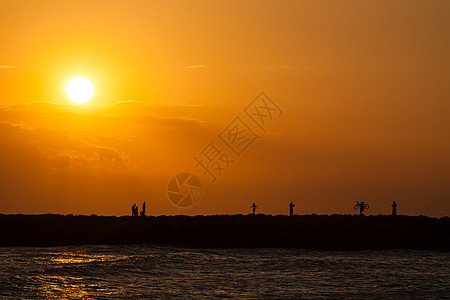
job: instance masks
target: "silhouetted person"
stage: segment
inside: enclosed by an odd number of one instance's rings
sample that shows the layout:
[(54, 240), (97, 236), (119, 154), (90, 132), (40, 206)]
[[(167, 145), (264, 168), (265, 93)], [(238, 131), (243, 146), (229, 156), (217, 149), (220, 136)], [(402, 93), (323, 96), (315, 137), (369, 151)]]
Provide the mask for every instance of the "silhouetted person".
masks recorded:
[(395, 201), (394, 200), (392, 206), (391, 204), (392, 208), (392, 215), (396, 216), (397, 214), (397, 205)]
[(360, 208), (359, 206), (360, 211), (360, 215), (363, 215), (364, 209), (364, 202), (360, 202)]
[(135, 216), (136, 206), (136, 204), (133, 204), (132, 209), (131, 207), (132, 211), (132, 216)]
[(364, 210), (365, 210), (369, 208), (369, 205), (368, 204), (364, 202), (360, 202), (360, 214), (363, 215)]
[(133, 216), (138, 216), (138, 213), (139, 209), (137, 205), (135, 203), (134, 205), (134, 209)]
[(255, 212), (258, 207), (254, 202), (251, 207), (253, 210), (253, 215), (255, 215)]
[(146, 202), (144, 202), (142, 206), (142, 210), (140, 214), (141, 216), (145, 216), (146, 214), (145, 215), (146, 206)]
[(290, 212), (290, 216), (292, 216), (294, 212), (293, 213), (293, 209), (295, 205), (296, 204), (293, 204), (292, 200), (291, 203), (289, 205)]
[(367, 203), (363, 202), (358, 202), (357, 200), (357, 204), (354, 207), (354, 208), (356, 211), (359, 207), (360, 213), (360, 215), (364, 215), (363, 213), (365, 209), (369, 209), (369, 205)]

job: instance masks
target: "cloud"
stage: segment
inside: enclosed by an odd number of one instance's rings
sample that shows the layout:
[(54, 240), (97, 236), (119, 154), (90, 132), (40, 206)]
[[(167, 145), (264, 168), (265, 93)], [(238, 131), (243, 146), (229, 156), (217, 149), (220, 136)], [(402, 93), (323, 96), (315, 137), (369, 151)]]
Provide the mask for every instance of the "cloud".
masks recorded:
[(53, 128), (56, 123), (58, 124), (57, 128), (69, 128), (76, 129), (79, 120), (84, 120), (93, 124), (99, 125), (101, 123), (106, 126), (112, 125), (114, 128), (118, 124), (124, 123), (136, 125), (156, 124), (163, 125), (171, 124), (180, 125), (185, 120), (186, 125), (199, 124), (204, 124), (200, 119), (200, 114), (201, 105), (178, 102), (159, 102), (161, 103), (131, 100), (125, 100), (109, 105), (83, 105), (82, 109), (74, 105), (44, 101), (40, 101), (27, 103), (21, 103), (4, 106), (0, 106), (0, 122), (9, 122), (15, 124), (19, 124), (36, 127), (40, 127)]
[(199, 69), (206, 68), (206, 65), (189, 65), (191, 66), (187, 66), (186, 68), (191, 69)]
[(17, 66), (7, 65), (0, 65), (0, 69), (13, 69), (17, 68)]
[[(28, 136), (26, 140), (34, 140), (33, 148), (46, 158), (46, 163), (53, 163), (56, 168), (62, 167), (67, 168), (77, 167), (87, 169), (103, 169), (109, 172), (138, 172), (152, 173), (160, 169), (170, 167), (188, 160), (175, 154), (175, 149), (185, 148), (189, 150), (185, 153), (195, 153), (200, 146), (196, 143), (204, 141), (217, 132), (211, 133), (212, 127), (197, 117), (191, 117), (192, 112), (198, 113), (201, 107), (183, 103), (152, 103), (141, 101), (129, 100), (110, 105), (84, 107), (40, 101), (0, 107), (0, 122), (16, 127), (16, 131), (22, 132)], [(168, 158), (167, 153), (174, 153), (176, 159)], [(3, 140), (0, 145), (8, 142)]]
[[(26, 128), (8, 123), (0, 123), (0, 133), (4, 138), (1, 144), (12, 144), (17, 143), (21, 145), (27, 145), (27, 149), (31, 149), (35, 155), (37, 160), (41, 163), (51, 168), (61, 169), (62, 168), (101, 168), (109, 172), (127, 172), (128, 166), (128, 158), (122, 153), (112, 148), (90, 144), (72, 137), (66, 132), (60, 132), (55, 130), (39, 128), (33, 129)], [(22, 149), (15, 149), (20, 152)]]
[(132, 106), (151, 107), (202, 107), (202, 105), (198, 104), (193, 104), (181, 102), (151, 102), (134, 100), (129, 99), (131, 100), (123, 100), (119, 101), (114, 105), (117, 106), (121, 106), (128, 105)]
[(22, 103), (17, 103), (9, 105), (0, 106), (0, 111), (21, 111), (25, 110), (34, 111), (53, 111), (60, 110), (64, 108), (64, 105), (60, 103), (56, 103), (47, 101), (34, 101), (36, 102)]

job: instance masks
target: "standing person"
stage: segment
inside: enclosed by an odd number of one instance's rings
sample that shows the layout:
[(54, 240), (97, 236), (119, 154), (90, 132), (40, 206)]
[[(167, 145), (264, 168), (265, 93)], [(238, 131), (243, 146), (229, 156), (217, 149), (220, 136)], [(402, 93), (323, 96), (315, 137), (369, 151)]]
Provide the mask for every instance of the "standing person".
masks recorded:
[(360, 202), (360, 208), (359, 206), (360, 211), (360, 215), (363, 215), (364, 210), (364, 206), (365, 202)]
[(296, 204), (293, 204), (292, 200), (291, 203), (289, 205), (290, 212), (290, 216), (292, 216), (294, 212), (293, 213), (293, 209), (295, 205)]
[(145, 216), (146, 214), (145, 215), (146, 207), (146, 202), (144, 202), (142, 206), (142, 210), (140, 214), (141, 216)]
[(132, 209), (132, 216), (135, 216), (136, 203), (135, 205), (134, 203), (131, 209)]
[(394, 200), (392, 206), (391, 204), (392, 208), (392, 215), (396, 216), (397, 214), (397, 205), (395, 201)]
[(360, 215), (365, 215), (363, 214), (364, 210), (369, 209), (369, 205), (367, 203), (363, 202), (358, 202), (357, 200), (357, 204), (354, 207), (355, 210), (359, 209), (360, 211)]
[(251, 207), (253, 210), (253, 215), (255, 215), (255, 212), (258, 207), (254, 202)]

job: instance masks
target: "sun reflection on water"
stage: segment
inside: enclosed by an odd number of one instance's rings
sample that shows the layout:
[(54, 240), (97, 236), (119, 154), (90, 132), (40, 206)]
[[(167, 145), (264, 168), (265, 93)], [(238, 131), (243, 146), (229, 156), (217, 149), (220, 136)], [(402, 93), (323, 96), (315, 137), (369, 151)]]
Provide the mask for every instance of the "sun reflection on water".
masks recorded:
[[(39, 286), (40, 295), (46, 299), (77, 299), (89, 297), (94, 290), (104, 296), (110, 293), (104, 288), (101, 287), (104, 280), (98, 273), (92, 272), (100, 263), (109, 262), (113, 262), (124, 258), (119, 255), (97, 254), (86, 254), (74, 252), (50, 252), (45, 256), (35, 260), (35, 263), (40, 266), (37, 270), (41, 273), (45, 273), (52, 272), (61, 274), (55, 275), (40, 275), (28, 277)], [(78, 271), (83, 276), (68, 276), (68, 270), (73, 270), (74, 265), (80, 265)], [(22, 280), (18, 277), (18, 281)]]

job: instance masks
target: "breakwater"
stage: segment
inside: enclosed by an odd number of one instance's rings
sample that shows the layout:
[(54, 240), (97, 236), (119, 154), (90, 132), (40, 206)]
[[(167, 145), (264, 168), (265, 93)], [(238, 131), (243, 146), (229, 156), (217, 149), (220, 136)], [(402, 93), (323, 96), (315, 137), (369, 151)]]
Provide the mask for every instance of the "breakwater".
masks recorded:
[(130, 217), (67, 215), (0, 215), (0, 246), (5, 247), (30, 246), (104, 245), (125, 244), (161, 244), (194, 247), (290, 247), (312, 249), (345, 250), (380, 249), (392, 249), (396, 248), (450, 250), (450, 217), (432, 218), (424, 216), (396, 216), (322, 215), (300, 215), (292, 216), (250, 215), (166, 216)]

